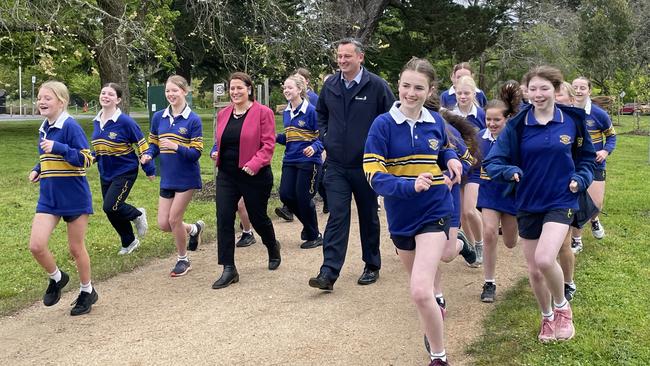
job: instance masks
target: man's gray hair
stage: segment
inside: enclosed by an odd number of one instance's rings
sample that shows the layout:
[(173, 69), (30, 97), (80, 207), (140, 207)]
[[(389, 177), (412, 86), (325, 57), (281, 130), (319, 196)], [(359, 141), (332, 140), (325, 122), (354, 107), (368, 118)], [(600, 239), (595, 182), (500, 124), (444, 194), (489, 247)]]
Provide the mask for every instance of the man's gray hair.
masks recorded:
[(349, 38), (344, 38), (340, 40), (335, 43), (336, 48), (337, 48), (341, 45), (354, 44), (356, 53), (364, 53), (364, 47), (362, 43), (357, 39), (356, 38), (348, 37)]

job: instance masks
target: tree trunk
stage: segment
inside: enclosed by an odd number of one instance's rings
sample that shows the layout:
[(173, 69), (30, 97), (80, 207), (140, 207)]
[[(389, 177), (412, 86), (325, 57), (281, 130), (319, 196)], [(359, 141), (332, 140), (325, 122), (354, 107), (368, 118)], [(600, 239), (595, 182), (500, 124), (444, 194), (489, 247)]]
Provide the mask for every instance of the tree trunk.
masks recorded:
[(100, 8), (111, 16), (102, 18), (103, 30), (103, 36), (101, 41), (97, 44), (95, 56), (95, 60), (99, 68), (100, 78), (102, 85), (109, 82), (118, 83), (123, 89), (122, 102), (120, 106), (123, 112), (128, 113), (130, 104), (128, 57), (127, 43), (124, 32), (120, 28), (120, 24), (119, 19), (122, 19), (126, 8), (123, 0), (98, 0), (97, 3)]
[(339, 38), (349, 37), (352, 36), (360, 40), (362, 43), (367, 44), (372, 34), (373, 34), (384, 11), (389, 4), (391, 0), (334, 0), (332, 16), (338, 18), (341, 25)]

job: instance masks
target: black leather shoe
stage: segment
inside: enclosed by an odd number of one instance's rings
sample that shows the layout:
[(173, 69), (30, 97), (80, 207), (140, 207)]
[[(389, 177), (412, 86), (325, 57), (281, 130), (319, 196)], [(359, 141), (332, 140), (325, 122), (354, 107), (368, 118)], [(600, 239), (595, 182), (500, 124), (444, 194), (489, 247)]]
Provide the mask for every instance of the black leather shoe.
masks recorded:
[(300, 246), (301, 249), (311, 249), (323, 245), (323, 240), (322, 235), (319, 234), (319, 235), (316, 239), (312, 240), (308, 240), (302, 243)]
[(280, 243), (276, 240), (276, 242), (274, 246), (268, 248), (268, 253), (269, 257), (268, 268), (270, 270), (275, 270), (279, 267), (281, 263), (281, 259), (280, 248), (281, 247)]
[(320, 273), (316, 277), (310, 278), (309, 282), (309, 286), (315, 288), (326, 291), (333, 291), (333, 286), (334, 282), (330, 280), (325, 276), (322, 273), (318, 272)]
[(212, 288), (215, 289), (219, 289), (227, 287), (230, 285), (239, 281), (239, 276), (236, 267), (231, 265), (225, 265), (221, 276), (218, 280), (213, 283)]
[(294, 216), (292, 212), (285, 206), (281, 207), (275, 208), (275, 212), (278, 216), (286, 221), (291, 222), (294, 220)]
[(367, 285), (375, 283), (379, 277), (379, 270), (364, 269), (364, 270), (361, 276), (359, 277), (358, 282), (359, 285)]

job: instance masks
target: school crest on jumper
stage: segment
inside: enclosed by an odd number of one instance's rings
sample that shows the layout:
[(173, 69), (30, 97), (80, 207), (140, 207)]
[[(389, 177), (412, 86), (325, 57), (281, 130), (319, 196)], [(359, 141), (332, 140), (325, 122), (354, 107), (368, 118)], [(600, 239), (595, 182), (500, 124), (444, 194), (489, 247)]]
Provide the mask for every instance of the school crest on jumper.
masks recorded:
[(179, 128), (179, 133), (183, 134), (187, 134), (188, 130), (186, 129), (188, 128), (182, 127)]
[(594, 127), (595, 125), (595, 121), (590, 119), (586, 120), (586, 125), (589, 127)]
[(439, 146), (439, 141), (436, 139), (430, 139), (428, 140), (430, 148), (434, 150), (438, 150)]
[(299, 120), (298, 122), (298, 126), (302, 128), (303, 127), (307, 124), (306, 123), (304, 120)]
[(567, 135), (560, 135), (559, 137), (561, 142), (566, 145), (570, 144), (571, 142), (571, 137)]
[(117, 138), (117, 133), (113, 132), (110, 132), (108, 135), (109, 138), (114, 140), (115, 139)]

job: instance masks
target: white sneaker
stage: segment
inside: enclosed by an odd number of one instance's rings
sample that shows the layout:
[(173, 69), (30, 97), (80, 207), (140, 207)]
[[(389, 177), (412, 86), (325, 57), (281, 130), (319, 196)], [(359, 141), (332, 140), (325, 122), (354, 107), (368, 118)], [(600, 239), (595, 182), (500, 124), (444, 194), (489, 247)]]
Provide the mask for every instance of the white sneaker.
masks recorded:
[(133, 242), (127, 247), (123, 247), (119, 250), (118, 255), (124, 255), (132, 253), (135, 249), (139, 247), (140, 243), (138, 239), (136, 237)]
[(603, 239), (605, 235), (605, 233), (604, 229), (599, 220), (597, 220), (591, 222), (592, 229), (592, 233), (595, 239)]
[(141, 215), (135, 218), (133, 221), (137, 231), (138, 237), (142, 237), (141, 238), (145, 236), (148, 229), (148, 225), (147, 221), (146, 212), (145, 208), (137, 208), (139, 209), (137, 210), (141, 212)]

